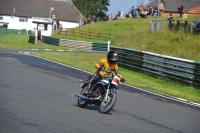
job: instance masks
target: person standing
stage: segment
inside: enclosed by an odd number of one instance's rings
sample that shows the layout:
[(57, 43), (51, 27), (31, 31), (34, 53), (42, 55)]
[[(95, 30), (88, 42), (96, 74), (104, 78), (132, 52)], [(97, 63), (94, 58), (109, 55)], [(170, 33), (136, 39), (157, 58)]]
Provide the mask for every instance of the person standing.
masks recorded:
[(183, 12), (183, 20), (186, 20), (187, 18), (187, 14), (184, 10)]
[(79, 26), (82, 26), (83, 18), (81, 14), (80, 14), (79, 19), (78, 23), (79, 21)]
[(159, 8), (161, 16), (163, 15), (164, 11), (164, 6), (162, 2), (160, 2)]
[(178, 6), (178, 12), (180, 13), (180, 17), (182, 17), (183, 11), (183, 5), (181, 4), (179, 8)]
[(172, 20), (173, 18), (173, 16), (171, 12), (168, 17), (168, 20)]
[(132, 6), (131, 12), (132, 18), (135, 18), (136, 16), (136, 14), (134, 6)]

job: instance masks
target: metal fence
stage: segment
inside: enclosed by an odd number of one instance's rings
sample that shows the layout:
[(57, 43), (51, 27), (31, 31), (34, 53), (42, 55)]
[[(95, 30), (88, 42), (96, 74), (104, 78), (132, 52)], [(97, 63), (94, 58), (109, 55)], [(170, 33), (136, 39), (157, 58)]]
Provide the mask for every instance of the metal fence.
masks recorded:
[(34, 44), (35, 44), (35, 41), (36, 37), (31, 35), (30, 34), (28, 42)]
[(130, 49), (113, 47), (110, 47), (111, 50), (114, 50), (118, 52), (119, 60), (119, 66), (133, 70), (142, 72), (153, 76), (158, 77), (178, 83), (197, 88), (200, 88), (200, 62), (198, 62), (167, 56), (165, 56), (153, 53), (143, 51), (139, 51)]
[(195, 21), (178, 20), (177, 20), (151, 20), (150, 23), (151, 31), (153, 32), (165, 30), (172, 30), (181, 31), (187, 33), (192, 33), (193, 31), (193, 25)]

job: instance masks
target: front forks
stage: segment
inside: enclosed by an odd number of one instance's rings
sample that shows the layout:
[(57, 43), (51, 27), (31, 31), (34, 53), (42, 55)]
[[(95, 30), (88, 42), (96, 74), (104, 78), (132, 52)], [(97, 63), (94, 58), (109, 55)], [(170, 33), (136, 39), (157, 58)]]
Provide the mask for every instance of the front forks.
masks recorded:
[(106, 103), (108, 99), (109, 89), (107, 89), (105, 97), (105, 101)]

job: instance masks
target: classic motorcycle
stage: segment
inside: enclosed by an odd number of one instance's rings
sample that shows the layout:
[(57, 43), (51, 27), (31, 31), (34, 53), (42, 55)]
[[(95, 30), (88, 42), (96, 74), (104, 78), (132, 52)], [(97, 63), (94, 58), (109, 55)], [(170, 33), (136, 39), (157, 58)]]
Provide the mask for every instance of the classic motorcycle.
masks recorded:
[(80, 80), (80, 85), (82, 89), (82, 91), (81, 92), (76, 94), (75, 96), (78, 97), (78, 106), (82, 108), (86, 107), (88, 104), (91, 105), (93, 104), (99, 106), (99, 112), (105, 114), (111, 111), (115, 104), (117, 99), (117, 92), (118, 94), (117, 88), (118, 84), (124, 85), (125, 79), (121, 78), (120, 78), (117, 76), (111, 71), (109, 71), (109, 77), (107, 78), (102, 78), (97, 82), (95, 84), (95, 92), (96, 96), (95, 97), (90, 95), (90, 94), (92, 90), (91, 83), (90, 83), (97, 72), (95, 73), (93, 77), (92, 76), (87, 77), (89, 78), (85, 78), (82, 80)]

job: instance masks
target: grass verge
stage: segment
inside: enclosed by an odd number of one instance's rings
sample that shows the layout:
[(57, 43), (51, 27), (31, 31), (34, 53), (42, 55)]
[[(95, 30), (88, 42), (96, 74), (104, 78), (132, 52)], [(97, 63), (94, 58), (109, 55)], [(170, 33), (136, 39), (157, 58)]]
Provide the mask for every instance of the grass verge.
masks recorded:
[[(143, 89), (149, 90), (153, 90), (156, 93), (164, 95), (169, 95), (189, 100), (189, 101), (194, 102), (200, 103), (200, 90), (197, 90), (197, 89), (184, 86), (170, 82), (157, 78), (152, 77), (145, 74), (140, 73), (129, 70), (123, 68), (119, 68), (120, 71), (125, 79), (127, 84)], [(84, 70), (89, 72), (94, 73), (96, 69), (95, 70), (94, 64), (98, 62), (102, 57), (105, 57), (105, 55), (99, 54), (89, 54), (69, 53), (52, 53), (54, 52), (48, 53), (38, 53), (34, 52), (33, 55), (35, 55), (52, 60), (68, 65)]]
[(50, 45), (48, 45), (41, 42), (38, 42), (41, 44), (32, 44), (28, 42), (29, 38), (29, 36), (27, 35), (21, 35), (5, 34), (1, 34), (0, 37), (0, 48), (17, 49), (38, 49), (42, 50), (47, 49), (58, 50), (60, 49), (67, 50), (70, 49), (65, 47), (61, 47)]
[[(176, 57), (191, 60), (198, 61), (199, 63), (200, 59), (200, 44), (200, 35), (196, 35), (191, 33), (185, 33), (180, 30), (178, 31), (172, 31), (168, 30), (168, 23), (162, 31), (151, 33), (150, 30), (150, 20), (157, 20), (157, 18), (152, 18), (148, 19), (138, 18), (135, 19), (129, 18), (126, 19), (103, 22), (99, 22), (92, 24), (76, 28), (85, 31), (95, 32), (98, 33), (103, 33), (116, 34), (119, 36), (112, 36), (110, 40), (111, 42), (111, 46), (116, 46), (126, 48), (130, 48), (138, 50), (151, 52), (164, 55)], [(101, 40), (90, 40), (90, 39), (71, 36), (58, 35), (58, 31), (53, 34), (54, 37), (61, 38), (77, 40), (91, 41), (95, 42)], [(187, 22), (188, 21), (194, 21), (198, 20), (200, 16), (188, 16)], [(163, 20), (167, 20), (167, 16), (163, 16), (159, 19)], [(181, 20), (181, 18), (175, 15), (174, 20)]]

